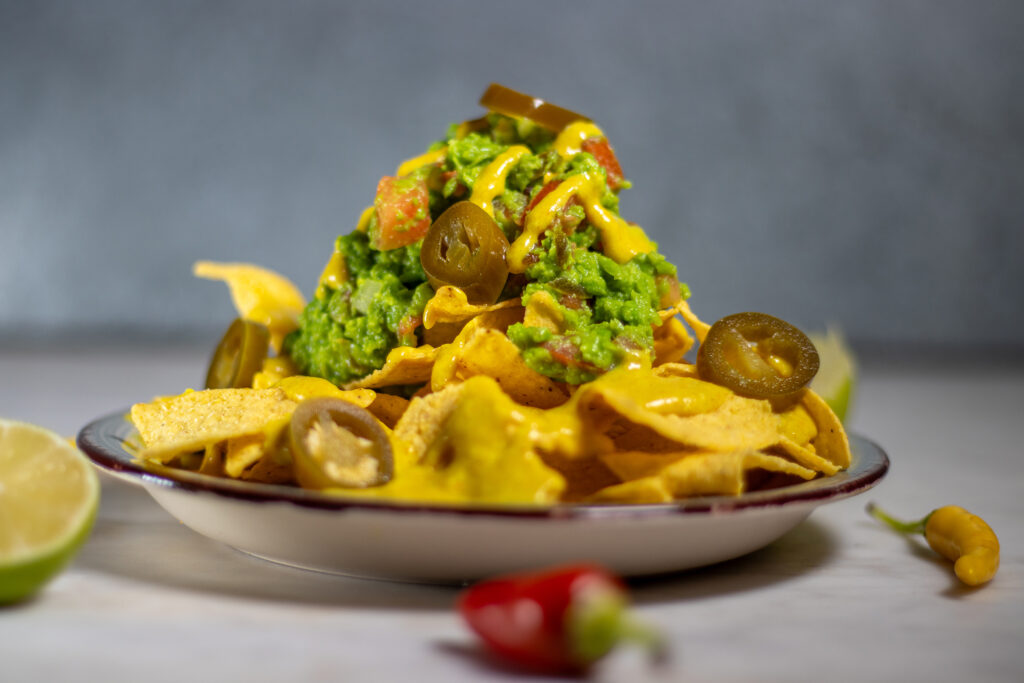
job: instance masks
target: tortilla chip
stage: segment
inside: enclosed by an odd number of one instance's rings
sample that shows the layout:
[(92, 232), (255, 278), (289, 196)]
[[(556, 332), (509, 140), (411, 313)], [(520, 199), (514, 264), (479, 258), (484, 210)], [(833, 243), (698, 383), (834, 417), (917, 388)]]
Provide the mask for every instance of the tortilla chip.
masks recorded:
[(816, 424), (818, 433), (811, 441), (816, 453), (842, 469), (849, 467), (852, 458), (848, 438), (840, 420), (824, 400), (816, 393), (810, 389), (806, 389), (800, 403)]
[(640, 368), (634, 369), (620, 368), (607, 373), (579, 390), (581, 403), (600, 397), (615, 407), (618, 412), (628, 418), (629, 412), (647, 412), (659, 415), (695, 415), (716, 411), (735, 395), (729, 390), (716, 384), (685, 376), (664, 376), (651, 369)]
[(197, 261), (193, 267), (194, 275), (201, 278), (224, 281), (228, 285), (234, 305), (240, 317), (265, 325), (270, 332), (272, 349), (280, 351), (284, 336), (298, 327), (298, 317), (307, 303), (299, 289), (286, 278), (273, 271), (255, 265), (242, 263), (223, 263), (208, 261)]
[(814, 471), (779, 457), (748, 449), (722, 453), (707, 453), (689, 456), (667, 467), (660, 476), (665, 479), (667, 488), (678, 498), (699, 495), (739, 495), (745, 491), (745, 474), (748, 470), (759, 469), (793, 475), (805, 480), (813, 479), (816, 475)]
[(427, 303), (423, 312), (423, 327), (428, 330), (439, 324), (454, 324), (463, 323), (468, 320), (484, 313), (500, 309), (516, 307), (520, 305), (518, 300), (512, 299), (497, 303), (485, 305), (470, 304), (463, 290), (452, 286), (441, 286)]
[(535, 451), (527, 414), (506, 395), (494, 379), (478, 375), (465, 381), (452, 403), (445, 405), (447, 413), (441, 421), (443, 426), (426, 445), (419, 462), (430, 467), (442, 478), (436, 483), (465, 495), (466, 499), (487, 502), (556, 502), (565, 488), (564, 477), (545, 463)]
[(657, 365), (652, 371), (655, 376), (662, 377), (688, 377), (694, 379), (699, 379), (699, 374), (696, 365), (687, 363), (677, 362), (667, 362)]
[(442, 432), (445, 418), (453, 411), (465, 389), (463, 384), (452, 384), (439, 391), (420, 397), (414, 397), (394, 427), (394, 436), (399, 440), (407, 443), (417, 458), (427, 450), (429, 444), (435, 441)]
[(641, 451), (647, 453), (667, 453), (680, 451), (681, 445), (646, 426), (634, 424), (622, 418), (612, 425), (606, 432), (612, 439), (614, 446), (614, 450), (629, 451)]
[(374, 400), (376, 395), (374, 391), (367, 389), (342, 390), (328, 380), (316, 377), (297, 375), (281, 379), (276, 385), (283, 390), (288, 398), (298, 403), (309, 398), (327, 397), (332, 398), (338, 398), (364, 408), (370, 405)]
[[(652, 499), (663, 489), (673, 499), (707, 495), (739, 495), (748, 490), (747, 483), (751, 471), (764, 470), (773, 473), (780, 473), (808, 480), (816, 477), (816, 472), (791, 462), (781, 457), (747, 449), (728, 452), (710, 452), (689, 454), (667, 465), (657, 474), (634, 480), (595, 493), (590, 499), (597, 502), (660, 502)], [(644, 500), (636, 500), (642, 494), (649, 498)]]
[(600, 456), (600, 460), (622, 481), (629, 481), (657, 475), (670, 465), (683, 458), (694, 453), (690, 451), (682, 451), (678, 450), (660, 453), (654, 453), (638, 451), (617, 451)]
[(361, 388), (376, 388), (389, 386), (418, 385), (429, 381), (439, 349), (428, 345), (422, 345), (417, 347), (403, 346), (395, 347), (390, 351), (382, 368), (359, 380), (345, 384), (344, 389), (349, 390)]
[(283, 379), (300, 373), (298, 369), (288, 356), (278, 355), (264, 359), (261, 370), (255, 373), (252, 384), (253, 388), (260, 389), (268, 388), (275, 385)]
[(455, 376), (460, 380), (479, 375), (485, 375), (493, 378), (507, 395), (520, 404), (540, 408), (550, 408), (566, 403), (570, 394), (564, 385), (538, 373), (527, 365), (515, 344), (508, 339), (503, 332), (491, 329), (478, 329), (457, 352)]
[(799, 464), (806, 467), (830, 476), (838, 472), (841, 468), (835, 464), (819, 455), (813, 450), (802, 445), (782, 435), (777, 446), (781, 451)]
[(263, 457), (266, 438), (263, 432), (231, 438), (226, 441), (226, 450), (224, 460), (224, 473), (231, 478), (239, 478), (244, 471)]
[(589, 496), (586, 500), (591, 503), (629, 504), (652, 504), (672, 502), (673, 497), (662, 479), (658, 477), (648, 477), (610, 486), (599, 490)]
[(224, 452), (225, 448), (223, 443), (210, 444), (206, 447), (203, 458), (198, 471), (202, 474), (219, 477), (224, 476)]
[(549, 292), (543, 290), (539, 290), (531, 294), (525, 305), (523, 324), (528, 327), (533, 327), (550, 330), (553, 334), (563, 334), (565, 327), (565, 323), (562, 308)]
[(543, 461), (550, 467), (562, 474), (566, 481), (566, 487), (561, 496), (562, 502), (581, 502), (600, 489), (617, 484), (622, 481), (606, 464), (596, 457), (580, 458), (551, 453), (542, 455)]
[(654, 337), (654, 354), (653, 365), (658, 366), (667, 363), (674, 363), (682, 360), (685, 355), (693, 345), (694, 341), (690, 336), (682, 322), (677, 317), (670, 317), (659, 326), (655, 327), (653, 331)]
[(384, 393), (376, 393), (373, 400), (366, 408), (381, 422), (390, 429), (394, 429), (398, 421), (407, 409), (409, 405), (410, 401), (402, 397)]
[(466, 323), (464, 321), (456, 323), (437, 323), (432, 327), (428, 329), (424, 328), (422, 332), (423, 343), (431, 346), (438, 347), (450, 343), (456, 339), (459, 333), (464, 327)]
[(482, 329), (498, 330), (504, 334), (510, 325), (522, 321), (523, 308), (516, 306), (485, 312), (467, 322), (452, 342), (440, 348), (430, 376), (431, 390), (438, 391), (451, 382), (462, 381), (458, 376), (459, 367), (458, 361), (463, 354), (466, 343)]
[(295, 475), (292, 461), (287, 450), (276, 448), (265, 448), (260, 458), (240, 474), (240, 479), (247, 482), (274, 484), (290, 484), (295, 483)]
[(693, 330), (698, 343), (703, 343), (704, 340), (711, 325), (706, 323), (701, 320), (694, 314), (689, 305), (684, 299), (676, 304), (675, 308), (689, 326)]
[(679, 444), (700, 449), (719, 451), (731, 451), (745, 449), (760, 449), (778, 443), (778, 417), (772, 413), (769, 402), (730, 395), (716, 409), (695, 414), (658, 413), (635, 402), (629, 395), (609, 392), (601, 394), (601, 398), (612, 406), (626, 419), (635, 424), (646, 426), (658, 434)]
[(781, 435), (800, 445), (807, 445), (816, 437), (818, 432), (817, 425), (803, 405), (799, 404), (789, 409), (779, 413), (780, 426), (779, 431)]
[(208, 446), (231, 438), (261, 433), (269, 422), (290, 416), (296, 405), (280, 388), (264, 389), (213, 389), (201, 391), (189, 391), (177, 396), (159, 399), (153, 402), (131, 406), (131, 418), (143, 442), (141, 457), (165, 463), (179, 454), (204, 450)]

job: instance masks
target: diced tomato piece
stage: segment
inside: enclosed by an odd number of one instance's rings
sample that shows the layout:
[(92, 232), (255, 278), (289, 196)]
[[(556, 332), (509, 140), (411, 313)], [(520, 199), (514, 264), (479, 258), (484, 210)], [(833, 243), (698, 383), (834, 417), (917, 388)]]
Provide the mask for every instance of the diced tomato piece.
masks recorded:
[(390, 250), (410, 244), (422, 238), (430, 227), (429, 194), (425, 179), (406, 177), (399, 178), (384, 176), (379, 182), (375, 199), (376, 223), (371, 225), (370, 238), (371, 246), (379, 250)]
[(527, 205), (524, 211), (524, 216), (530, 212), (543, 198), (555, 189), (559, 185), (559, 181), (553, 180), (548, 183), (539, 190), (537, 194), (533, 197)]
[[(440, 186), (443, 188), (452, 178), (456, 177), (457, 172), (453, 170), (440, 172), (438, 176)], [(460, 182), (455, 185), (455, 189), (451, 196), (457, 198), (461, 197), (466, 193), (467, 187)]]
[(553, 360), (568, 367), (575, 367), (594, 372), (600, 371), (597, 367), (583, 360), (581, 354), (580, 349), (571, 341), (563, 337), (562, 338), (556, 337), (550, 341), (543, 343), (542, 347), (546, 349), (551, 355)]
[(573, 293), (564, 293), (560, 295), (558, 300), (561, 305), (569, 309), (578, 310), (583, 307), (583, 300), (577, 295)]
[(620, 164), (607, 139), (602, 137), (593, 137), (584, 140), (581, 146), (581, 150), (592, 155), (606, 172), (607, 182), (610, 189), (615, 190), (620, 188), (625, 178)]
[(407, 315), (400, 320), (396, 331), (400, 344), (405, 345), (416, 345), (415, 331), (422, 323), (422, 316)]
[(677, 304), (682, 299), (681, 286), (677, 276), (665, 274), (656, 276), (655, 280), (659, 293), (659, 308), (668, 308)]
[(422, 316), (404, 316), (399, 323), (397, 331), (398, 335), (402, 337), (411, 333), (422, 324)]

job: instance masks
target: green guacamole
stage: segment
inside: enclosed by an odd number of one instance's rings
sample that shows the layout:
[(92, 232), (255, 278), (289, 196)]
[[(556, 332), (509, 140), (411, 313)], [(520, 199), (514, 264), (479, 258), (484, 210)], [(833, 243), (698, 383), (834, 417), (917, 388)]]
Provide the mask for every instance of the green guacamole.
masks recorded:
[(299, 328), (285, 338), (285, 351), (304, 374), (325, 378), (339, 385), (359, 379), (382, 367), (389, 351), (398, 345), (415, 345), (419, 342), (412, 329), (434, 291), (426, 281), (419, 259), (419, 243), (387, 251), (373, 250), (365, 233), (357, 231), (337, 238), (337, 249), (343, 254), (350, 277), (336, 289), (328, 289), (308, 304), (299, 319)]
[(658, 304), (662, 294), (656, 276), (675, 276), (675, 268), (656, 252), (639, 255), (621, 265), (592, 248), (598, 235), (590, 227), (567, 234), (559, 232), (542, 240), (539, 260), (528, 268), (526, 274), (531, 283), (525, 287), (522, 298), (524, 304), (538, 291), (547, 292), (558, 304), (557, 309), (563, 320), (564, 334), (555, 334), (547, 329), (516, 324), (508, 328), (508, 337), (519, 347), (526, 362), (531, 368), (551, 378), (573, 384), (589, 381), (618, 365), (628, 356), (653, 348), (653, 327), (659, 325)]
[[(582, 206), (570, 206), (543, 235), (523, 276), (510, 277), (501, 298), (521, 298), (524, 306), (535, 293), (544, 291), (555, 300), (560, 333), (516, 323), (506, 332), (529, 366), (545, 376), (572, 384), (585, 382), (654, 347), (653, 328), (661, 323), (657, 311), (669, 282), (675, 283), (675, 268), (655, 251), (639, 255), (621, 265), (602, 253), (598, 230), (588, 225)], [(337, 238), (337, 249), (343, 256), (347, 279), (335, 288), (323, 288), (300, 316), (299, 328), (285, 339), (285, 351), (301, 371), (342, 385), (359, 379), (382, 367), (389, 351), (397, 346), (422, 344), (422, 311), (434, 292), (419, 262), (420, 241), (387, 251), (374, 250), (365, 232), (355, 231)], [(618, 195), (607, 186), (605, 169), (593, 155), (583, 152), (565, 159), (552, 148), (555, 134), (529, 122), (491, 113), (477, 129), (460, 137), (457, 125), (429, 149), (446, 149), (442, 163), (420, 167), (401, 181), (426, 184), (431, 221), (454, 203), (469, 197), (483, 170), (512, 145), (524, 145), (531, 151), (521, 156), (505, 178), (505, 190), (493, 199), (494, 218), (511, 243), (520, 235), (527, 212), (539, 193), (581, 172), (601, 180), (600, 203), (606, 210), (618, 214)], [(369, 234), (378, 228), (376, 214), (370, 220)]]

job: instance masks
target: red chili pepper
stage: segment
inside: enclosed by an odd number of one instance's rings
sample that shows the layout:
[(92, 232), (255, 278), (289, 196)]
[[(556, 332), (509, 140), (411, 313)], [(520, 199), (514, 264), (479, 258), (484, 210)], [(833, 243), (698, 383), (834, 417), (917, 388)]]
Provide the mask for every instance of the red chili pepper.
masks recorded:
[(628, 596), (621, 580), (600, 567), (592, 565), (570, 565), (541, 571), (503, 576), (476, 584), (459, 595), (458, 609), (463, 618), (493, 652), (510, 661), (537, 670), (560, 672), (582, 671), (608, 653), (621, 640), (628, 639), (645, 643), (657, 657), (664, 654), (660, 637), (653, 631), (632, 621), (626, 611)]

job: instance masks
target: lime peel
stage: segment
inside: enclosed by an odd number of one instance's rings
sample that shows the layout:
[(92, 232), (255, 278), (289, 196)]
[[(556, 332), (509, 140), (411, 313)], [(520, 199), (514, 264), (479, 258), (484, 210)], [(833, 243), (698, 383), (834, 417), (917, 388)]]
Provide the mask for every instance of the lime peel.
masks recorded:
[(82, 453), (58, 435), (35, 425), (0, 418), (0, 521), (0, 605), (20, 601), (32, 596), (68, 564), (88, 537), (96, 517), (100, 495), (99, 480), (91, 464)]
[(845, 423), (855, 395), (857, 369), (855, 357), (838, 327), (829, 326), (824, 334), (812, 333), (808, 335), (818, 352), (820, 360), (820, 369), (809, 387), (820, 395), (841, 420)]

